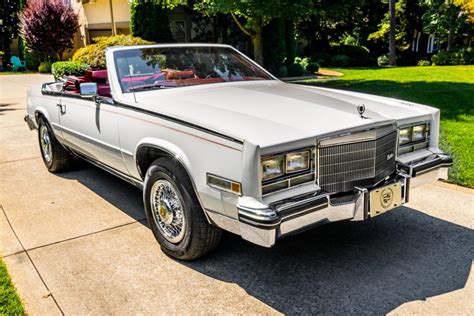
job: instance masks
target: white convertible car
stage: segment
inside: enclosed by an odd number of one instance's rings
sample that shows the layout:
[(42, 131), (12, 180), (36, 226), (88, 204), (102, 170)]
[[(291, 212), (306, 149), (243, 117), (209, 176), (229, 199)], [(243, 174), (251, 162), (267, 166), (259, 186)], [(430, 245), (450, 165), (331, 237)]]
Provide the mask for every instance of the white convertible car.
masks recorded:
[(452, 159), (438, 148), (440, 111), (432, 107), (371, 95), (283, 83), (238, 51), (227, 45), (177, 44), (109, 48), (106, 52), (107, 70), (87, 71), (83, 77), (68, 77), (63, 81), (44, 84), (28, 92), (26, 120), (31, 129), (38, 129), (39, 144), (45, 165), (52, 173), (67, 171), (76, 157), (82, 158), (143, 189), (143, 202), (150, 227), (165, 253), (179, 259), (189, 260), (202, 256), (217, 246), (223, 230), (240, 235), (244, 239), (265, 247), (272, 247), (278, 239), (322, 224), (343, 220), (366, 220), (398, 207), (409, 201), (411, 188), (425, 182), (445, 178)]

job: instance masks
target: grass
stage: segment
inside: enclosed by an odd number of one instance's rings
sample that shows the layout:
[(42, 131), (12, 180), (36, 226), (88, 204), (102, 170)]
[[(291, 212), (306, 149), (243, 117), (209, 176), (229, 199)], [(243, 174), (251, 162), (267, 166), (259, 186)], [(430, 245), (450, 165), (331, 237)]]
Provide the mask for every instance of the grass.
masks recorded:
[(0, 71), (0, 75), (9, 75), (24, 74), (30, 73), (32, 72), (24, 71), (16, 71), (18, 72), (10, 71)]
[(15, 289), (9, 276), (5, 265), (0, 258), (0, 315), (24, 315), (25, 313), (20, 299)]
[(440, 147), (453, 156), (455, 163), (449, 174), (449, 180), (454, 183), (469, 187), (474, 188), (474, 66), (444, 66), (434, 67), (412, 67), (380, 68), (336, 69), (345, 75), (338, 80), (321, 81), (317, 79), (304, 81), (299, 83), (363, 92), (406, 100), (433, 106), (441, 110), (441, 134)]

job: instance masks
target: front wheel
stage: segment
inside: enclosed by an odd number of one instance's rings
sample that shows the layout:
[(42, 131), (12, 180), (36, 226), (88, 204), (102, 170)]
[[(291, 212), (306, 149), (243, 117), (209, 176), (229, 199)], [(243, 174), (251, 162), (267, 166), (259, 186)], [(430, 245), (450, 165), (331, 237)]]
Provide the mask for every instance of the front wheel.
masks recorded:
[(43, 161), (48, 170), (53, 173), (61, 172), (69, 170), (73, 163), (74, 158), (59, 142), (54, 135), (52, 129), (43, 117), (38, 118), (38, 137), (40, 148), (41, 153)]
[(149, 225), (164, 253), (181, 260), (192, 260), (202, 256), (213, 250), (219, 243), (222, 233), (220, 229), (209, 224), (206, 219), (185, 171), (178, 162), (172, 158), (159, 158), (153, 162), (146, 175), (144, 189), (144, 206)]

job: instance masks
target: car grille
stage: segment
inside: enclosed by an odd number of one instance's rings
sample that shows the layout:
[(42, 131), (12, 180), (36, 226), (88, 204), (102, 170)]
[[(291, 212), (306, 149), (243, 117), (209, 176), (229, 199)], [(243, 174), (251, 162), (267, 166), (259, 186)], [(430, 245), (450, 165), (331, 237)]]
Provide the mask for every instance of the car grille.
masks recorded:
[(319, 184), (322, 189), (330, 193), (351, 191), (356, 186), (369, 186), (377, 183), (394, 172), (395, 168), (395, 153), (397, 137), (397, 130), (393, 130), (386, 134), (376, 139), (361, 141), (354, 141), (350, 143), (338, 144), (333, 142), (330, 146), (318, 146), (318, 174)]

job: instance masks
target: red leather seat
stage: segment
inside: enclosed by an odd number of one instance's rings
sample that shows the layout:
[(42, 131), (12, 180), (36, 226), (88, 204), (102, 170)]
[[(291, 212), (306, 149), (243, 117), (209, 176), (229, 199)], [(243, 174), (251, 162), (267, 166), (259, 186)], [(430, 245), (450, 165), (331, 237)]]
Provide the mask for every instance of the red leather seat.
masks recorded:
[(111, 97), (110, 88), (108, 81), (107, 70), (87, 70), (84, 76), (84, 82), (96, 82), (97, 84), (97, 92), (98, 96)]

